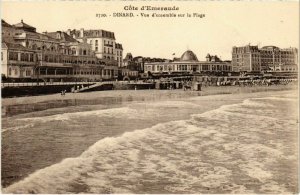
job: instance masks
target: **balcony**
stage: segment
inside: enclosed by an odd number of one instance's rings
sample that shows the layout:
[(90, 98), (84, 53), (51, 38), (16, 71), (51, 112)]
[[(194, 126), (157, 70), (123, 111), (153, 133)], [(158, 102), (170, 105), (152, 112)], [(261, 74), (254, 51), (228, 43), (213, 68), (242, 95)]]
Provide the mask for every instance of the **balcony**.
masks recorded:
[(113, 47), (113, 44), (104, 44), (104, 46), (109, 47)]
[(62, 63), (49, 62), (41, 61), (39, 62), (39, 66), (55, 67), (72, 67), (71, 63), (70, 65)]
[(30, 66), (34, 65), (37, 65), (37, 62), (22, 61), (10, 60), (9, 59), (9, 64), (14, 65), (32, 65)]

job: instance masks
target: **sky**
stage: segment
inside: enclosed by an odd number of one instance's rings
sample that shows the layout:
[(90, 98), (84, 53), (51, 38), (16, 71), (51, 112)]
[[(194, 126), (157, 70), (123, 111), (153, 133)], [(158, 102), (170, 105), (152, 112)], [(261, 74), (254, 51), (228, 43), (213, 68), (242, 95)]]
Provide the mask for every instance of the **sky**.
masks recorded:
[[(123, 44), (124, 57), (128, 51), (134, 56), (138, 56), (168, 58), (179, 57), (188, 49), (193, 51), (197, 56), (199, 60), (205, 60), (205, 57), (208, 53), (220, 56), (222, 60), (231, 60), (231, 51), (233, 46), (244, 46), (248, 44), (261, 46), (274, 45), (283, 48), (299, 46), (299, 1), (117, 1), (114, 0), (110, 1), (29, 1), (25, 2), (11, 1), (2, 2), (1, 9), (1, 18), (10, 24), (14, 24), (19, 23), (21, 19), (26, 23), (37, 28), (38, 32), (66, 31), (68, 29), (102, 29), (115, 32), (116, 42)], [(145, 18), (141, 17), (141, 13), (146, 13), (150, 14), (157, 13), (193, 14), (194, 13), (205, 14), (204, 18), (191, 17), (173, 18), (152, 18), (154, 17)], [(171, 7), (175, 6), (180, 9), (176, 11), (160, 11), (124, 10), (124, 7), (129, 5), (140, 8), (143, 6), (164, 7)], [(133, 13), (135, 17), (111, 17), (115, 13)], [(107, 14), (108, 17), (96, 17), (96, 14)]]

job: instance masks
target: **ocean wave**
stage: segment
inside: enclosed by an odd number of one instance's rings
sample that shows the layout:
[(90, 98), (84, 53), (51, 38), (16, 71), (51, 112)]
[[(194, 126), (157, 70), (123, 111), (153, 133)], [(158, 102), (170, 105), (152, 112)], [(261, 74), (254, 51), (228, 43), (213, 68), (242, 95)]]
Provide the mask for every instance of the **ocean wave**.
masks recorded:
[[(282, 122), (270, 116), (257, 116), (240, 112), (246, 106), (253, 106), (254, 110), (259, 108), (264, 109), (270, 106), (263, 106), (253, 100), (246, 100), (241, 103), (224, 106), (201, 114), (193, 115), (190, 119), (167, 122), (158, 124), (152, 127), (125, 133), (118, 137), (108, 137), (100, 140), (91, 146), (78, 157), (65, 159), (58, 163), (32, 173), (26, 178), (3, 189), (3, 193), (157, 193), (161, 192), (168, 193), (220, 193), (224, 192), (233, 193), (266, 193), (266, 184), (271, 183), (279, 170), (268, 168), (276, 162), (282, 160), (292, 163), (294, 158), (287, 158), (283, 152), (283, 148), (278, 139), (274, 139), (269, 143), (263, 139), (266, 132), (274, 133), (273, 129), (267, 127), (271, 125), (287, 130), (284, 126), (286, 121)], [(116, 117), (116, 115), (126, 117), (131, 114), (135, 117), (140, 114), (135, 109), (127, 108), (61, 114), (66, 118), (88, 115), (95, 115)], [(255, 191), (249, 186), (236, 182), (236, 177), (245, 181), (251, 178), (255, 181)], [(289, 192), (289, 189), (273, 187), (273, 192)], [(58, 120), (61, 115), (52, 115), (48, 120)], [(269, 109), (277, 109), (276, 106)], [(232, 111), (236, 109), (236, 113)]]
[(190, 107), (197, 107), (201, 106), (200, 104), (192, 103), (193, 102), (181, 101), (177, 101), (173, 100), (171, 101), (167, 101), (151, 102), (144, 103), (144, 102), (139, 103), (135, 103), (135, 105), (139, 105), (152, 107), (159, 107), (164, 108), (175, 107), (180, 108), (185, 107), (183, 108)]
[(271, 96), (273, 97), (269, 97), (255, 98), (257, 99), (270, 100), (285, 101), (298, 101), (298, 97), (288, 96)]
[(140, 115), (139, 114), (137, 110), (127, 107), (124, 107), (120, 108), (105, 109), (97, 110), (87, 111), (68, 113), (58, 114), (46, 116), (38, 117), (24, 118), (18, 119), (16, 120), (23, 121), (35, 121), (40, 122), (59, 121), (65, 121), (69, 120), (73, 118), (77, 118), (90, 116), (105, 117), (123, 118), (124, 117), (131, 118), (135, 118)]
[(16, 131), (21, 130), (27, 128), (33, 127), (35, 125), (33, 124), (24, 124), (26, 125), (14, 126), (15, 127), (2, 128), (2, 133), (7, 132)]

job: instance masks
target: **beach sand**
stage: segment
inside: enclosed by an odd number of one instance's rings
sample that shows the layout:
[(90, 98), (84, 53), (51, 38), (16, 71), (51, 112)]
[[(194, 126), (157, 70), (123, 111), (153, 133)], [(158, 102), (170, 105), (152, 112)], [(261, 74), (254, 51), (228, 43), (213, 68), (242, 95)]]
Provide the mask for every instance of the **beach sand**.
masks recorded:
[(182, 98), (196, 96), (201, 96), (227, 94), (251, 93), (258, 92), (278, 91), (287, 90), (293, 90), (298, 89), (298, 85), (280, 85), (276, 86), (274, 85), (272, 86), (256, 86), (252, 87), (226, 86), (214, 86), (202, 87), (202, 91), (193, 91), (189, 90), (185, 91), (181, 89), (173, 90), (119, 90), (101, 91), (81, 93), (68, 93), (64, 96), (61, 96), (61, 94), (43, 95), (37, 96), (17, 97), (11, 98), (2, 98), (2, 106), (16, 105), (21, 104), (31, 104), (35, 103), (51, 101), (56, 100), (69, 100), (80, 99), (89, 100), (101, 98), (122, 98), (122, 101), (146, 100)]

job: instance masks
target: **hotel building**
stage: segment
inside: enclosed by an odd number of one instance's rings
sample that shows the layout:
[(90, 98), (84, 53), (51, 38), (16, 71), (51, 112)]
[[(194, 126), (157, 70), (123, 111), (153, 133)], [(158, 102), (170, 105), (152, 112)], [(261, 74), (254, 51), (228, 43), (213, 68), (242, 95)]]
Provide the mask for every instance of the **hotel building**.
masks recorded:
[(294, 72), (298, 71), (298, 52), (297, 48), (291, 48), (281, 49), (277, 47), (273, 46), (267, 46), (260, 48), (256, 46), (247, 45), (242, 47), (233, 47), (232, 52), (232, 70), (236, 72), (252, 72), (271, 71)]
[(98, 58), (103, 59), (109, 64), (114, 65), (121, 66), (123, 62), (123, 49), (122, 44), (116, 42), (115, 35), (113, 32), (102, 30), (101, 29), (95, 30), (84, 30), (83, 28), (79, 30), (72, 30), (68, 29), (67, 34), (71, 36), (80, 42), (85, 42), (89, 44), (90, 44), (91, 48), (95, 53), (95, 54)]
[(16, 25), (11, 25), (2, 20), (2, 48), (1, 53), (2, 75), (16, 81), (20, 80), (41, 79), (45, 81), (91, 81), (111, 79), (116, 79), (118, 72), (117, 64), (113, 61), (99, 58), (96, 54), (91, 45), (84, 40), (80, 41), (64, 32), (59, 31), (55, 32), (46, 32), (43, 34), (36, 32), (37, 29), (27, 24), (22, 21)]

